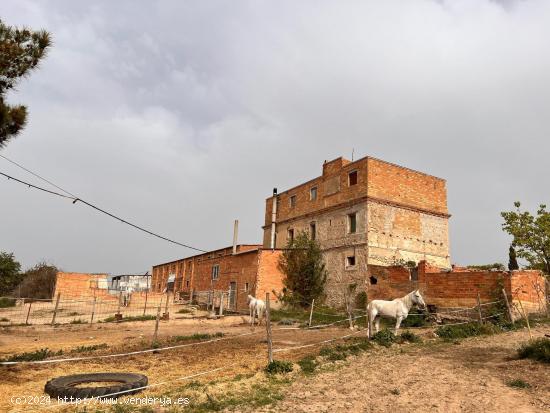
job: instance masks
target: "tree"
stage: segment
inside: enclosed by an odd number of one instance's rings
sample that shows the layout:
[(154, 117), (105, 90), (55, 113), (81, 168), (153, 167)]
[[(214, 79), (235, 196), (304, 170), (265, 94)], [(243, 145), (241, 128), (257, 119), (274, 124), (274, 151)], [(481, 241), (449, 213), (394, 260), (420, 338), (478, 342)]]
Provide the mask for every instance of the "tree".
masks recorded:
[(313, 299), (318, 299), (323, 295), (328, 273), (325, 266), (319, 243), (311, 239), (306, 232), (300, 232), (294, 239), (289, 241), (286, 249), (281, 256), (278, 264), (279, 268), (286, 276), (283, 281), (284, 287), (284, 294), (283, 299), (292, 304), (307, 307)]
[(22, 280), (18, 287), (14, 291), (19, 297), (41, 299), (49, 299), (53, 297), (58, 269), (54, 266), (43, 262), (41, 262), (25, 272)]
[(15, 260), (13, 253), (0, 252), (0, 296), (9, 295), (22, 279), (22, 275), (20, 272), (20, 263)]
[(504, 220), (502, 228), (513, 237), (513, 243), (517, 256), (526, 260), (529, 264), (531, 268), (541, 268), (546, 274), (550, 274), (550, 212), (547, 211), (545, 205), (540, 205), (535, 217), (528, 211), (522, 211), (520, 202), (515, 202), (514, 205), (517, 210), (500, 213)]
[(509, 258), (508, 269), (511, 271), (520, 269), (517, 260), (517, 255), (513, 244), (511, 244), (509, 248)]
[(26, 28), (18, 29), (5, 25), (0, 19), (0, 148), (6, 145), (8, 141), (19, 133), (25, 125), (27, 118), (27, 108), (22, 105), (11, 106), (5, 103), (5, 95), (9, 90), (14, 88), (17, 82), (36, 68), (45, 55), (51, 43), (50, 34), (45, 31), (32, 31)]

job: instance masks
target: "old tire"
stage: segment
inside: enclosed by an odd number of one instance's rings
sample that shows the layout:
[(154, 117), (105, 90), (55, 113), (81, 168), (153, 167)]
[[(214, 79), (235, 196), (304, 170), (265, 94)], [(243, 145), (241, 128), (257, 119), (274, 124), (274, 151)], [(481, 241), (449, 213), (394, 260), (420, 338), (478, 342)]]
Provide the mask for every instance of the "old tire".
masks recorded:
[[(148, 381), (147, 377), (141, 374), (129, 373), (92, 373), (90, 374), (81, 374), (59, 377), (48, 381), (45, 386), (45, 392), (52, 397), (68, 398), (73, 397), (82, 399), (95, 397), (99, 398), (107, 396), (114, 398), (136, 393), (140, 391), (147, 385)], [(92, 382), (119, 382), (120, 384), (98, 387), (75, 387), (76, 385), (84, 383), (90, 383)]]

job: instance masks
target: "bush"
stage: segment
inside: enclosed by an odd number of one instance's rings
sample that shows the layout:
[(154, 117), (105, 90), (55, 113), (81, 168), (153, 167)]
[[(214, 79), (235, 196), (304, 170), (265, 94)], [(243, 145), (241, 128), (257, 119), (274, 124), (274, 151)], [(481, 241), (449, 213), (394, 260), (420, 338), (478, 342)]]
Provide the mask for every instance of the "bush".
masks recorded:
[(312, 356), (307, 356), (298, 361), (298, 364), (304, 374), (313, 374), (317, 366), (317, 364), (314, 357)]
[(180, 335), (171, 337), (170, 341), (174, 342), (178, 342), (193, 341), (200, 340), (198, 341), (206, 340), (223, 337), (224, 334), (222, 332), (218, 332), (214, 334), (197, 333), (190, 335), (186, 336), (182, 336)]
[(293, 367), (292, 362), (286, 361), (273, 360), (272, 362), (267, 365), (265, 369), (266, 373), (271, 374), (283, 374), (288, 373), (293, 371)]
[(515, 379), (507, 382), (507, 385), (511, 387), (520, 388), (527, 388), (531, 387), (530, 384), (520, 379)]
[(421, 337), (412, 332), (408, 331), (405, 331), (400, 334), (398, 338), (399, 338), (401, 342), (405, 342), (404, 341), (412, 343), (421, 343), (422, 341)]
[(103, 344), (98, 344), (86, 346), (79, 346), (74, 349), (73, 352), (78, 353), (89, 352), (94, 351), (100, 349), (105, 349), (109, 346), (105, 343), (101, 343)]
[(403, 320), (401, 324), (401, 327), (423, 327), (427, 325), (428, 323), (427, 319), (427, 315), (418, 311), (411, 311), (408, 317)]
[(367, 295), (365, 291), (362, 291), (356, 295), (355, 300), (355, 307), (359, 309), (365, 309), (366, 307)]
[(286, 318), (282, 318), (278, 323), (278, 324), (283, 325), (292, 325), (297, 322), (296, 321), (296, 320)]
[(70, 321), (70, 324), (83, 324), (87, 322), (83, 320), (79, 318), (80, 319), (74, 319)]
[(518, 354), (520, 358), (528, 358), (546, 363), (550, 363), (550, 339), (542, 337), (542, 338), (534, 339), (522, 345), (518, 350)]
[(11, 298), (3, 297), (1, 298), (0, 299), (0, 308), (3, 308), (14, 307), (16, 303), (16, 300)]
[(435, 331), (437, 335), (445, 340), (452, 340), (482, 335), (489, 335), (504, 331), (499, 327), (492, 324), (483, 324), (481, 325), (476, 322), (472, 322), (466, 324), (442, 326), (438, 327)]
[(384, 329), (373, 335), (372, 339), (378, 344), (383, 346), (386, 347), (391, 347), (392, 344), (396, 341), (396, 337), (394, 333), (388, 329)]

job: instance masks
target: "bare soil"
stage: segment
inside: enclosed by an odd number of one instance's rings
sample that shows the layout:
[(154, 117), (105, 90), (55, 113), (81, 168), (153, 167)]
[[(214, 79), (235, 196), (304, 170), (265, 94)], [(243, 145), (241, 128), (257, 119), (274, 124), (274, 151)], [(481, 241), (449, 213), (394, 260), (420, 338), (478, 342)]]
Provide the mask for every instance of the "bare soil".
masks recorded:
[[(526, 330), (463, 340), (458, 345), (434, 340), (430, 329), (420, 330), (426, 342), (419, 345), (407, 344), (394, 346), (388, 349), (379, 347), (342, 362), (326, 363), (324, 370), (312, 376), (304, 376), (297, 365), (282, 391), (283, 400), (263, 407), (254, 407), (244, 404), (231, 407), (232, 411), (353, 412), (513, 412), (541, 412), (550, 410), (550, 366), (515, 358), (515, 349), (528, 338)], [(190, 320), (178, 319), (160, 323), (159, 339), (165, 343), (171, 336), (223, 332), (224, 340), (166, 351), (106, 359), (42, 365), (1, 366), (0, 411), (43, 411), (46, 406), (29, 404), (16, 406), (10, 400), (11, 396), (42, 395), (45, 381), (62, 375), (97, 372), (134, 372), (146, 374), (153, 385), (164, 383), (140, 393), (139, 397), (175, 394), (185, 397), (190, 379), (205, 386), (204, 395), (226, 380), (238, 388), (246, 386), (244, 381), (234, 382), (235, 377), (246, 376), (253, 380), (262, 380), (266, 359), (265, 326), (256, 327), (255, 334), (241, 337), (230, 337), (251, 332), (245, 317), (235, 316), (217, 320)], [(154, 321), (113, 324), (13, 327), (0, 331), (0, 357), (47, 347), (53, 351), (64, 350), (63, 358), (114, 353), (150, 348)], [(313, 343), (350, 334), (350, 329), (334, 328), (319, 330), (283, 330), (281, 326), (274, 326), (274, 348), (279, 349)], [(308, 354), (317, 355), (321, 345), (276, 354), (276, 359), (296, 361)], [(86, 353), (73, 353), (76, 347), (107, 343), (108, 348)], [(526, 389), (515, 389), (506, 384), (513, 379), (522, 379), (532, 386)], [(182, 381), (176, 379), (224, 366), (216, 372)], [(155, 405), (153, 412), (192, 411), (192, 406), (169, 410)], [(547, 326), (534, 328), (535, 337), (550, 332)], [(78, 409), (64, 407), (64, 412)]]

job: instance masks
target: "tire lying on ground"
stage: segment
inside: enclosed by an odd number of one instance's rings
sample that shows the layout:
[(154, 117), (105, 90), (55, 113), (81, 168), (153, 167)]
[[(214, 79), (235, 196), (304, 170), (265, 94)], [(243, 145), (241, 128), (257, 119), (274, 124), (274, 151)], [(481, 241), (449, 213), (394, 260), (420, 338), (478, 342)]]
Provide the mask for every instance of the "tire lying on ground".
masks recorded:
[[(88, 374), (81, 374), (58, 377), (48, 381), (45, 386), (45, 392), (52, 397), (68, 398), (72, 397), (82, 399), (94, 397), (100, 398), (107, 396), (113, 398), (136, 393), (142, 390), (147, 384), (148, 380), (145, 375), (132, 373), (92, 373)], [(116, 382), (121, 384), (112, 384), (107, 386), (95, 387), (74, 387), (84, 383), (99, 383), (101, 382)]]

